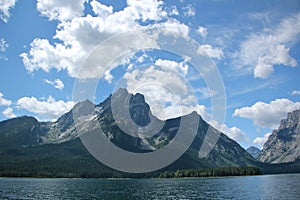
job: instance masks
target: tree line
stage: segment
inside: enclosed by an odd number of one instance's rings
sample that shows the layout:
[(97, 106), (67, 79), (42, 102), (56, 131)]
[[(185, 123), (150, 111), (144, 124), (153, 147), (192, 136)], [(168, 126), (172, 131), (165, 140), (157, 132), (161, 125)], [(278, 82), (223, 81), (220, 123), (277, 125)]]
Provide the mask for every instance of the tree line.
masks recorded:
[(256, 175), (260, 175), (262, 174), (259, 168), (254, 166), (244, 166), (240, 167), (224, 167), (212, 169), (185, 169), (174, 171), (166, 171), (158, 175), (159, 178), (174, 178), (193, 177), (212, 177), (233, 176), (243, 176)]

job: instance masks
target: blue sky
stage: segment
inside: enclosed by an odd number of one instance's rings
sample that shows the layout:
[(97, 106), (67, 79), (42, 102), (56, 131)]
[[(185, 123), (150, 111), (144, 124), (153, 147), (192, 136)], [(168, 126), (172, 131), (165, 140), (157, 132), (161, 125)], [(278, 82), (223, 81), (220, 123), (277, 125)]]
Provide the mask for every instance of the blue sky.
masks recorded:
[[(99, 80), (96, 90), (91, 100), (98, 104), (118, 87), (127, 87), (129, 91), (143, 93), (153, 112), (161, 118), (175, 117), (181, 114), (186, 114), (194, 110), (209, 122), (245, 147), (252, 145), (261, 147), (271, 131), (277, 128), (281, 119), (286, 117), (287, 112), (300, 108), (300, 53), (300, 4), (298, 0), (277, 1), (273, 0), (267, 1), (218, 0), (204, 1), (196, 0), (187, 1), (123, 0), (113, 1), (69, 0), (65, 1), (53, 0), (3, 0), (0, 4), (0, 120), (25, 115), (34, 116), (41, 120), (54, 120), (72, 108), (77, 100), (73, 98), (74, 83), (78, 81)], [(226, 96), (225, 117), (224, 121), (216, 120), (212, 116), (212, 98), (217, 98), (222, 91), (216, 91), (208, 87), (207, 80), (196, 71), (188, 56), (175, 54), (158, 48), (131, 52), (114, 58), (114, 62), (107, 66), (102, 66), (103, 62), (89, 56), (100, 43), (109, 40), (108, 50), (100, 52), (104, 59), (117, 53), (112, 51), (115, 46), (133, 46), (137, 49), (148, 45), (161, 47), (161, 43), (153, 35), (145, 40), (139, 38), (129, 37), (131, 33), (142, 28), (153, 28), (159, 33), (167, 29), (175, 32), (188, 41), (193, 41), (197, 43), (196, 55), (209, 57), (220, 75)], [(122, 44), (111, 37), (121, 34)], [(87, 67), (83, 64), (88, 58), (91, 62)]]

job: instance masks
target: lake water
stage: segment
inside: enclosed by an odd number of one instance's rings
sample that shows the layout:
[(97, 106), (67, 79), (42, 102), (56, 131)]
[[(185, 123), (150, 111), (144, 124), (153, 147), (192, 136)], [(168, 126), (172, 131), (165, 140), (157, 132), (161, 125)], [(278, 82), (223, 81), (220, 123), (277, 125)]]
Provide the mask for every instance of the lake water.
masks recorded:
[(25, 178), (0, 178), (0, 199), (300, 199), (300, 174), (286, 174), (284, 175), (275, 175), (253, 176), (216, 178), (201, 178), (179, 179), (116, 179), (112, 180), (106, 179), (47, 179)]

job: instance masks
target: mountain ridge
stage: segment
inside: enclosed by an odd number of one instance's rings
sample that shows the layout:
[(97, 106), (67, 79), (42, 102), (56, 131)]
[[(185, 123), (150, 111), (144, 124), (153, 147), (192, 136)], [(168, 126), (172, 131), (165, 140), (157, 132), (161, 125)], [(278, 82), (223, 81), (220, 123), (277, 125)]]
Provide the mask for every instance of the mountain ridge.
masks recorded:
[[(88, 176), (102, 176), (104, 172), (118, 177), (124, 176), (124, 173), (119, 172), (104, 165), (91, 156), (81, 143), (77, 133), (74, 118), (74, 111), (80, 117), (98, 122), (107, 138), (118, 147), (130, 152), (141, 153), (145, 153), (157, 150), (169, 144), (175, 136), (180, 125), (181, 117), (166, 120), (161, 130), (155, 135), (146, 139), (134, 137), (123, 132), (117, 125), (112, 112), (112, 95), (119, 95), (124, 99), (129, 99), (130, 104), (128, 105), (131, 110), (129, 114), (139, 123), (138, 120), (147, 118), (159, 120), (152, 115), (151, 111), (143, 96), (130, 94), (125, 89), (111, 95), (102, 102), (96, 105), (87, 100), (78, 103), (68, 112), (63, 115), (54, 122), (39, 122), (32, 117), (26, 117), (7, 120), (14, 122), (12, 126), (4, 127), (8, 122), (0, 122), (0, 138), (2, 142), (0, 145), (0, 154), (3, 159), (0, 162), (0, 174), (27, 174), (23, 167), (26, 165), (31, 174), (47, 174), (53, 177), (57, 172), (61, 171), (67, 174), (76, 172), (76, 177), (81, 176), (80, 174), (91, 174)], [(212, 127), (197, 114), (199, 118), (199, 124), (196, 135), (186, 152), (181, 155), (176, 161), (162, 170), (168, 170), (210, 168), (237, 166), (257, 166), (262, 169), (270, 167), (258, 162), (244, 149), (235, 141)], [(199, 150), (203, 142), (209, 128), (213, 129), (219, 134), (219, 138), (216, 144), (208, 155), (203, 158), (199, 158)], [(22, 132), (22, 123), (15, 123), (21, 119), (26, 120), (28, 118), (30, 122), (25, 132)], [(22, 143), (24, 134), (32, 134), (34, 138), (25, 144)], [(13, 138), (3, 137), (7, 134), (5, 130), (18, 130)], [(76, 169), (70, 165), (78, 165), (81, 169)], [(90, 127), (83, 127), (88, 134)], [(31, 169), (30, 166), (33, 162), (36, 166)], [(89, 170), (89, 165), (94, 166), (93, 170)], [(146, 126), (148, 123), (140, 124)], [(9, 145), (1, 145), (5, 143)]]

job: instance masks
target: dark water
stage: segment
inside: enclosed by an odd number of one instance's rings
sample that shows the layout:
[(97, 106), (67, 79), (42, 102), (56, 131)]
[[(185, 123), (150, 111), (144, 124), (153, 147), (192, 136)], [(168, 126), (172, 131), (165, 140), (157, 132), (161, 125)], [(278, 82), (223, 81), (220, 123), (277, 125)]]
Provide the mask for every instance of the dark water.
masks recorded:
[(0, 178), (0, 199), (300, 199), (300, 174), (286, 174), (284, 175), (272, 175), (258, 176), (236, 177), (214, 178), (169, 179), (124, 179), (120, 180), (94, 179), (46, 179), (24, 178)]

